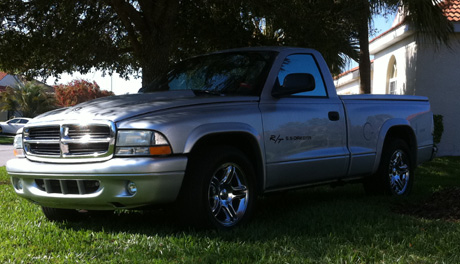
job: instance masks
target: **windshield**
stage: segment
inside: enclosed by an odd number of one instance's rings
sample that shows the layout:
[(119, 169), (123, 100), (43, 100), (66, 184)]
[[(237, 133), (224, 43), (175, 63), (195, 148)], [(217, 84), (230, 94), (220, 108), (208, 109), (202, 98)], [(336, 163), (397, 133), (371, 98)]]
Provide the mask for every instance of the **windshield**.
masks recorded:
[(193, 58), (176, 64), (168, 74), (162, 78), (158, 78), (148, 85), (140, 89), (139, 92), (144, 93), (160, 91), (193, 90), (195, 94), (238, 95), (260, 95), (261, 90), (273, 58), (275, 54), (272, 52), (236, 52), (234, 53), (223, 53), (207, 55)]

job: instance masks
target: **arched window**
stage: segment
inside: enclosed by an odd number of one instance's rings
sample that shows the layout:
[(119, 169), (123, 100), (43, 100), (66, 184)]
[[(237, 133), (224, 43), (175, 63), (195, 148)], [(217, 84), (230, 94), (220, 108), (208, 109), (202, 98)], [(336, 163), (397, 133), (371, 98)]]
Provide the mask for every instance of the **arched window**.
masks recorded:
[(388, 94), (400, 94), (400, 92), (397, 87), (397, 64), (396, 60), (394, 56), (392, 56), (389, 63), (388, 67), (387, 84), (387, 88)]

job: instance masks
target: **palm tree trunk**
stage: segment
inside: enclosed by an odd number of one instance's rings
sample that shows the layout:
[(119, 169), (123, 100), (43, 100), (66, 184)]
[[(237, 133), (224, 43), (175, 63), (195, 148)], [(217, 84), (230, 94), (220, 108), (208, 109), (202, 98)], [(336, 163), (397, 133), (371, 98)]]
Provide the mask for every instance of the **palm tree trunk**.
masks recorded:
[(359, 43), (360, 47), (359, 58), (360, 89), (361, 94), (371, 94), (371, 66), (369, 48), (369, 30), (368, 25), (370, 14), (370, 8), (368, 0), (360, 0), (361, 5), (362, 15), (357, 17), (357, 30)]

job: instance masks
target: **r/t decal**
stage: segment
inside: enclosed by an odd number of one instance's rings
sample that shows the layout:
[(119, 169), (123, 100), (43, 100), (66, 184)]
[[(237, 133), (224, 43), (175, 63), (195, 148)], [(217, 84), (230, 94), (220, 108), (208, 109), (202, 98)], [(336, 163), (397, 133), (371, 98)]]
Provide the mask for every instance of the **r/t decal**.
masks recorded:
[(284, 138), (283, 138), (279, 135), (271, 135), (269, 140), (274, 142), (275, 144), (279, 144), (280, 142), (284, 140)]
[(282, 142), (283, 141), (307, 141), (312, 140), (312, 137), (310, 136), (287, 136), (275, 135), (271, 135), (269, 139), (271, 141), (276, 144), (278, 144)]

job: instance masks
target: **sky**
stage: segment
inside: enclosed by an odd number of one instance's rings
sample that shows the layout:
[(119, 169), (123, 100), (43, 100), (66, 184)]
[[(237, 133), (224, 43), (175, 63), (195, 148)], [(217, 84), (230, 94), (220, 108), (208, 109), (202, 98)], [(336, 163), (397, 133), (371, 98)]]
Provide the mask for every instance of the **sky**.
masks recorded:
[(377, 36), (381, 34), (391, 28), (391, 26), (395, 17), (395, 15), (392, 15), (387, 18), (386, 18), (382, 16), (375, 16), (373, 19), (374, 25), (377, 30), (378, 30), (375, 35), (370, 36), (370, 39), (372, 39)]
[[(62, 74), (56, 82), (56, 78), (52, 77), (45, 82), (49, 85), (62, 84), (66, 84), (73, 80), (78, 79), (83, 79), (91, 82), (94, 81), (100, 86), (101, 90), (105, 90), (112, 91), (117, 95), (129, 93), (136, 93), (141, 87), (141, 78), (136, 78), (132, 76), (129, 80), (121, 79), (118, 74), (114, 73), (112, 76), (108, 75), (103, 76), (101, 72), (98, 71), (83, 75), (77, 72), (72, 74)], [(374, 25), (377, 30), (375, 34), (370, 37), (371, 39), (379, 35), (387, 30), (391, 28), (394, 16), (391, 16), (387, 19), (381, 16), (375, 16), (374, 19)], [(357, 66), (357, 63), (353, 62), (346, 68), (352, 68)]]

